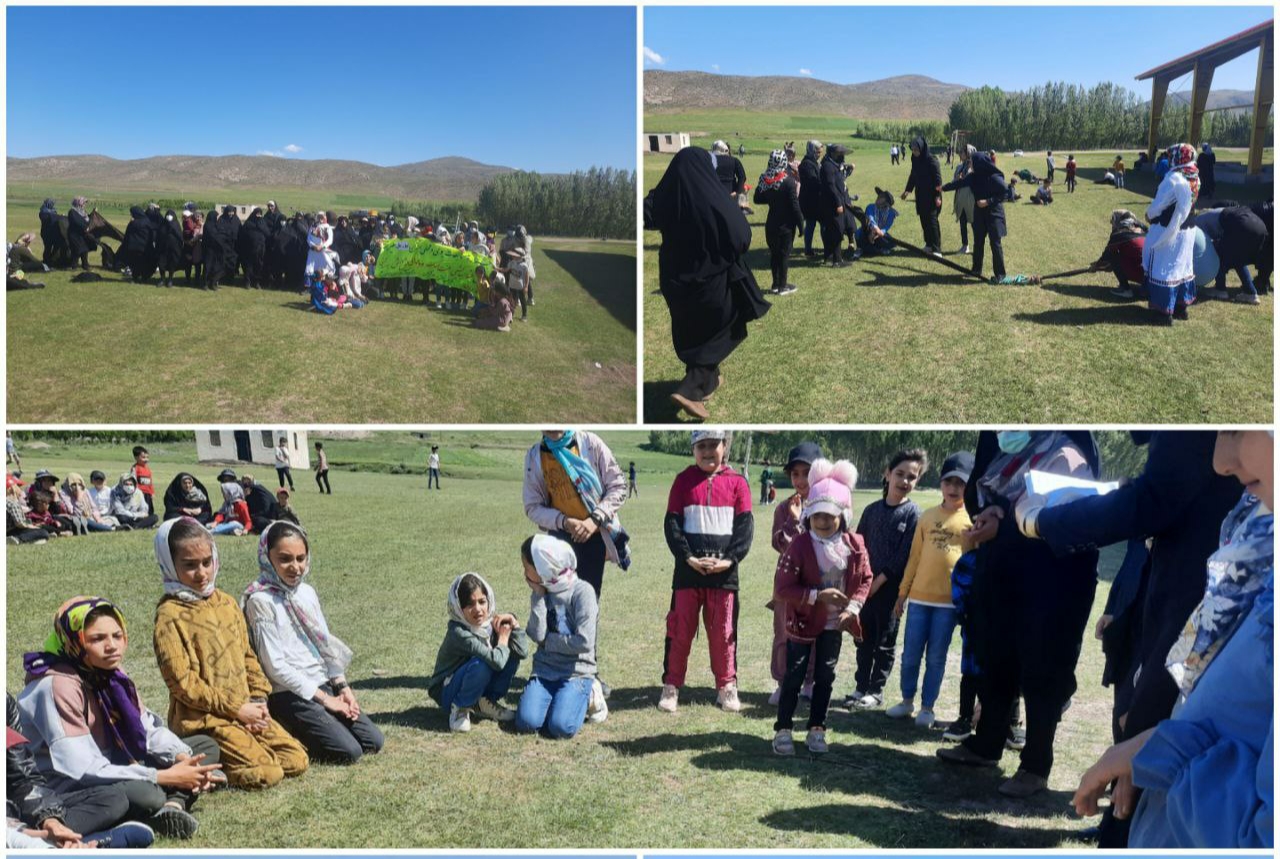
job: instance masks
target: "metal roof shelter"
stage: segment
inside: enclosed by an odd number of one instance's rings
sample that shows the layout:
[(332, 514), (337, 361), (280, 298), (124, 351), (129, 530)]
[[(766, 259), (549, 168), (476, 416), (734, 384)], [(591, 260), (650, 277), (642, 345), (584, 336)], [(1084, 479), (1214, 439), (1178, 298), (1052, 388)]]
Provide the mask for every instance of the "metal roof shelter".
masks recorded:
[(1160, 121), (1170, 82), (1189, 73), (1193, 73), (1191, 127), (1188, 142), (1194, 146), (1200, 144), (1200, 136), (1209, 93), (1216, 68), (1256, 49), (1259, 53), (1253, 105), (1253, 127), (1250, 138), (1247, 174), (1259, 174), (1262, 167), (1262, 151), (1266, 144), (1267, 121), (1273, 105), (1274, 83), (1274, 19), (1272, 19), (1138, 75), (1135, 80), (1153, 80), (1148, 155), (1153, 158), (1156, 152)]

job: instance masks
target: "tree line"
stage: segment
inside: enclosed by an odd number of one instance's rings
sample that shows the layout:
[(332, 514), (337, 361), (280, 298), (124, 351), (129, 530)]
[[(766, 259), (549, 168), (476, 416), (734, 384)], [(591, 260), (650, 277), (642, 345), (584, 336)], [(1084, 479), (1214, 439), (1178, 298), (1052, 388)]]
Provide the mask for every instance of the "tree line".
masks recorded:
[(482, 220), (500, 227), (522, 223), (531, 234), (627, 239), (635, 236), (636, 176), (634, 172), (605, 167), (593, 167), (584, 172), (550, 175), (521, 171), (499, 175), (481, 190), (476, 211)]
[[(940, 468), (947, 455), (963, 450), (974, 451), (978, 434), (974, 431), (799, 431), (767, 432), (736, 432), (731, 440), (730, 459), (735, 466), (740, 466), (747, 449), (747, 436), (750, 435), (751, 459), (754, 480), (766, 459), (771, 464), (775, 482), (780, 488), (789, 485), (782, 468), (792, 447), (802, 441), (816, 441), (829, 459), (848, 459), (859, 469), (859, 488), (874, 488), (880, 484), (882, 474), (892, 457), (900, 450), (919, 448), (926, 451), (931, 466), (920, 481), (920, 486), (936, 488), (940, 485)], [(1111, 480), (1140, 474), (1146, 459), (1146, 448), (1135, 445), (1127, 431), (1095, 431), (1094, 436), (1099, 448), (1103, 479)], [(650, 431), (648, 448), (662, 452), (689, 456), (690, 437), (688, 432)]]

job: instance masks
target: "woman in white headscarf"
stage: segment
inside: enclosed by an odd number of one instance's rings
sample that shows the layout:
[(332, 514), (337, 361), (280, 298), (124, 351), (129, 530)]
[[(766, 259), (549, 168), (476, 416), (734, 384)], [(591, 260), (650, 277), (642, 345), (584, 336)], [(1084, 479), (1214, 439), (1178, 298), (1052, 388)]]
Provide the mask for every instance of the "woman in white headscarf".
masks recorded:
[(309, 280), (317, 275), (336, 273), (338, 262), (338, 254), (332, 250), (334, 236), (332, 227), (328, 224), (325, 212), (318, 212), (316, 218), (316, 222), (308, 234), (308, 253), (305, 268), (305, 273)]

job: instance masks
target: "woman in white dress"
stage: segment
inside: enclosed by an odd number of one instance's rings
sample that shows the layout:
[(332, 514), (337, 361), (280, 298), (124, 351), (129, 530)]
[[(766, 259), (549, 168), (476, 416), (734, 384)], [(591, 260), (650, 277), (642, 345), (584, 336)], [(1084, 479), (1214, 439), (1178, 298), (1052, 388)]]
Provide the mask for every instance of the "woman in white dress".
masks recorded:
[(1146, 213), (1150, 226), (1144, 246), (1143, 262), (1150, 307), (1156, 314), (1157, 325), (1172, 326), (1174, 319), (1187, 320), (1187, 307), (1195, 302), (1196, 295), (1194, 278), (1195, 220), (1192, 215), (1200, 186), (1195, 150), (1190, 144), (1181, 143), (1170, 147), (1167, 151), (1171, 168), (1162, 180)]

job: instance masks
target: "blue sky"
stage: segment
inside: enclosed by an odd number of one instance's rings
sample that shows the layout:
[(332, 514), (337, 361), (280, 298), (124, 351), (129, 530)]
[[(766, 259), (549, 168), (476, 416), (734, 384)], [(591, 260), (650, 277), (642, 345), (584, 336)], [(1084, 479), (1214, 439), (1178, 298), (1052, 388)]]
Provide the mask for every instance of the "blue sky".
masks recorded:
[[(905, 74), (921, 74), (946, 82), (976, 87), (987, 84), (1014, 91), (1054, 80), (1090, 85), (1110, 79), (1149, 98), (1150, 83), (1134, 81), (1135, 75), (1272, 18), (1271, 6), (1198, 8), (1193, 6), (1107, 7), (914, 7), (901, 5), (836, 8), (769, 7), (646, 7), (644, 17), (645, 69), (692, 70), (740, 75), (804, 75), (845, 85)], [(1253, 90), (1256, 74), (1256, 51), (1218, 69), (1213, 88)]]
[(123, 159), (174, 154), (216, 155), (275, 153), (283, 157), (350, 159), (388, 166), (453, 155), (529, 170), (564, 172), (596, 165), (635, 170), (635, 13), (633, 8), (372, 7), (299, 6), (290, 8), (8, 7), (7, 36), (8, 155), (22, 157), (57, 154), (100, 154)]

